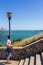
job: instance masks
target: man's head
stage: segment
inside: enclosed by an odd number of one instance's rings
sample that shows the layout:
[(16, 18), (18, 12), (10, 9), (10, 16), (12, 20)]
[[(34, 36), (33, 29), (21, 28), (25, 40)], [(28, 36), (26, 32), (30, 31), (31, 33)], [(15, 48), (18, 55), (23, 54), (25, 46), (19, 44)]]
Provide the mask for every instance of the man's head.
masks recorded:
[(7, 36), (8, 39), (10, 39), (10, 36)]

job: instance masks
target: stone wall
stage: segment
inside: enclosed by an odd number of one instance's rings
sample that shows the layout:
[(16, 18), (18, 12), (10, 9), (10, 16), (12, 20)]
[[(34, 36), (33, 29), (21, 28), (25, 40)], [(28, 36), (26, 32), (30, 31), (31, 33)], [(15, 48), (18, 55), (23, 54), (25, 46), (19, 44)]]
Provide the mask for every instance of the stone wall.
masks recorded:
[[(38, 42), (26, 47), (19, 49), (21, 48), (17, 49), (13, 48), (12, 52), (12, 56), (11, 59), (19, 60), (18, 59), (20, 60), (22, 57), (22, 59), (28, 57), (32, 56), (30, 55), (36, 55), (34, 54), (39, 53), (43, 51), (43, 40), (42, 40), (38, 41)], [(6, 59), (5, 52), (5, 48), (0, 48), (0, 59)]]

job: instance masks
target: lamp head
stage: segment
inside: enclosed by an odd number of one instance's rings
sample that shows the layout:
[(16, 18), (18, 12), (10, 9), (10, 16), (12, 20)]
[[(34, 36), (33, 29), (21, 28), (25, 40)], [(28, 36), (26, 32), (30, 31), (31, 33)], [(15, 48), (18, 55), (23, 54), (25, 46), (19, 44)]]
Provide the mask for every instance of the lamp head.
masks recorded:
[(12, 18), (12, 13), (11, 12), (7, 12), (7, 15), (10, 22), (11, 16)]

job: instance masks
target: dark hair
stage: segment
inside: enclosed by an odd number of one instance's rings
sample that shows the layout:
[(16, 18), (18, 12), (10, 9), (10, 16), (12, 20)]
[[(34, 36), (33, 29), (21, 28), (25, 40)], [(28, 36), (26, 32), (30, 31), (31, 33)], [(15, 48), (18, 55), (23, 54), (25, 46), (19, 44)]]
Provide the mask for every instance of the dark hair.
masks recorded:
[(10, 36), (7, 36), (8, 39), (10, 39)]

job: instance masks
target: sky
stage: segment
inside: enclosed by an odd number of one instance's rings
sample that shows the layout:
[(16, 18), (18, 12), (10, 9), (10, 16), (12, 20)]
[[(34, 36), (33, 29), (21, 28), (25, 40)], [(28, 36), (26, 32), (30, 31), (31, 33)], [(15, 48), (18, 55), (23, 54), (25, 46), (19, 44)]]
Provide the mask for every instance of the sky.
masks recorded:
[(43, 0), (0, 0), (0, 29), (2, 27), (6, 28), (7, 31), (9, 28), (9, 21), (7, 16), (7, 12), (12, 12), (12, 17), (10, 23), (11, 21), (11, 29), (14, 30), (43, 30)]

